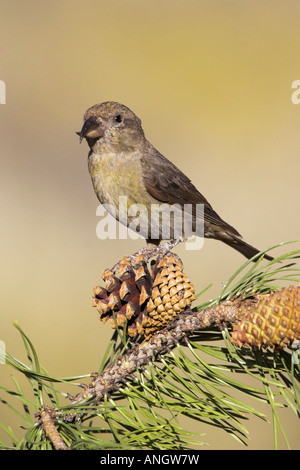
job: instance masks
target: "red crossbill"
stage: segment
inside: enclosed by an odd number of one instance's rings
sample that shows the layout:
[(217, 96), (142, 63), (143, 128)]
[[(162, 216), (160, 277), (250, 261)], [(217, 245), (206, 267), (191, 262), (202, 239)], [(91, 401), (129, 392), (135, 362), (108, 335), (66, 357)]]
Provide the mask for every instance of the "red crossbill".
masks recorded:
[[(139, 118), (126, 106), (116, 102), (108, 101), (91, 107), (84, 113), (84, 123), (79, 134), (81, 142), (84, 137), (90, 148), (88, 159), (88, 166), (94, 189), (99, 200), (116, 219), (128, 225), (132, 222), (133, 216), (127, 214), (125, 220), (119, 209), (120, 196), (126, 196), (127, 210), (133, 204), (146, 209), (139, 221), (139, 233), (146, 239), (147, 243), (158, 246), (161, 241), (167, 239), (174, 239), (173, 245), (193, 234), (222, 241), (250, 259), (260, 251), (244, 241), (238, 231), (222, 219), (214, 210), (210, 204), (185, 175), (171, 162), (160, 153), (146, 138)], [(164, 231), (164, 225), (155, 216), (155, 222), (151, 209), (161, 204), (176, 208), (169, 218), (168, 229)], [(181, 215), (186, 207), (193, 220), (188, 233), (181, 219), (176, 216)], [(196, 211), (199, 206), (203, 207), (205, 211)], [(265, 254), (265, 258), (274, 259)], [(197, 233), (198, 224), (200, 228)]]

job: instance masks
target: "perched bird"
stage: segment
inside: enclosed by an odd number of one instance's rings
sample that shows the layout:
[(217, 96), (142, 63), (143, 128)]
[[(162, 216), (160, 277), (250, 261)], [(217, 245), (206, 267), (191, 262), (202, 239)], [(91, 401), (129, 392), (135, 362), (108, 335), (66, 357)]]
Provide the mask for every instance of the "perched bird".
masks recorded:
[[(171, 244), (166, 244), (169, 248), (193, 234), (222, 241), (249, 258), (259, 253), (257, 249), (245, 242), (237, 230), (220, 218), (210, 204), (185, 175), (171, 162), (160, 153), (146, 138), (139, 118), (126, 106), (116, 102), (108, 101), (91, 107), (84, 113), (84, 121), (81, 131), (76, 133), (80, 136), (80, 143), (84, 137), (90, 148), (88, 156), (88, 166), (94, 189), (99, 200), (116, 219), (128, 226), (134, 221), (135, 214), (130, 213), (129, 209), (133, 204), (140, 208), (139, 233), (147, 240), (148, 246), (158, 247), (162, 240), (172, 240)], [(152, 207), (156, 208), (163, 204), (176, 209), (169, 217), (168, 230), (164, 230), (164, 224), (155, 212), (151, 212)], [(187, 233), (181, 217), (186, 207), (192, 218), (191, 233)], [(119, 205), (120, 196), (126, 196), (127, 214), (121, 213)], [(196, 210), (200, 204), (204, 209), (204, 215)], [(197, 233), (197, 221), (202, 230)], [(274, 259), (265, 254), (266, 259)]]

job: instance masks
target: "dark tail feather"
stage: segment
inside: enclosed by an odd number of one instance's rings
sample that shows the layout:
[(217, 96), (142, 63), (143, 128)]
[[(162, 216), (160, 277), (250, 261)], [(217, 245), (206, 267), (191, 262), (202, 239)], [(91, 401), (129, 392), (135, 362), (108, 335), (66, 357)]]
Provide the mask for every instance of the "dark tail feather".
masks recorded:
[[(241, 239), (239, 238), (228, 240), (230, 239), (222, 239), (222, 243), (223, 242), (230, 246), (241, 253), (247, 258), (249, 259), (256, 255), (257, 254), (261, 251), (252, 246), (247, 243)], [(266, 254), (264, 254), (264, 258), (268, 260), (274, 260), (274, 258)]]

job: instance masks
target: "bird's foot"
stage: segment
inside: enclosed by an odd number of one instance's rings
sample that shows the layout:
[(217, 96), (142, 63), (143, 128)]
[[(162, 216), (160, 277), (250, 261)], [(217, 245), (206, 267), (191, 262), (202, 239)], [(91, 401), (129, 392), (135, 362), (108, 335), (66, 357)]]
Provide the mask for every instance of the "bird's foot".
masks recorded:
[[(155, 268), (161, 261), (165, 255), (169, 252), (178, 244), (185, 240), (182, 238), (174, 239), (163, 243), (159, 245), (154, 244), (150, 242), (144, 247), (133, 254), (127, 257), (128, 261), (130, 262), (132, 266), (135, 266), (141, 255), (146, 264), (150, 259), (156, 257), (155, 263), (153, 267)], [(116, 263), (112, 269), (115, 272), (120, 267), (122, 259), (117, 263)]]
[[(127, 256), (127, 260), (129, 261), (132, 266), (135, 266), (139, 257), (142, 256), (144, 260), (146, 263), (153, 257), (157, 256), (158, 251), (159, 247), (156, 245), (148, 243), (145, 247), (144, 247), (133, 254), (129, 256)], [(112, 269), (113, 271), (114, 272), (118, 270), (122, 262), (122, 260), (121, 260), (117, 263), (116, 263)]]
[(184, 241), (183, 237), (178, 239), (174, 239), (163, 243), (156, 248), (158, 248), (156, 258), (155, 265), (154, 263), (153, 269), (155, 270), (166, 254), (170, 252), (175, 246)]

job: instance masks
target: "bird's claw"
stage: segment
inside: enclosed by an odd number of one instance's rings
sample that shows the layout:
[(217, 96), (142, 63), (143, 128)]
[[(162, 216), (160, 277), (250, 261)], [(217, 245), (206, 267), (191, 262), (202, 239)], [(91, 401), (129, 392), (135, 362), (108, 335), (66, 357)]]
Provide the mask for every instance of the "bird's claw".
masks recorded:
[[(127, 261), (128, 260), (132, 266), (135, 266), (139, 257), (142, 255), (143, 259), (146, 263), (152, 258), (156, 257), (155, 263), (152, 268), (155, 269), (159, 264), (167, 253), (169, 253), (175, 246), (184, 241), (183, 237), (178, 239), (174, 239), (163, 243), (159, 245), (156, 245), (149, 243), (144, 247), (133, 254), (127, 257)], [(114, 272), (119, 268), (121, 264), (121, 260), (117, 263), (116, 263), (112, 269)]]

